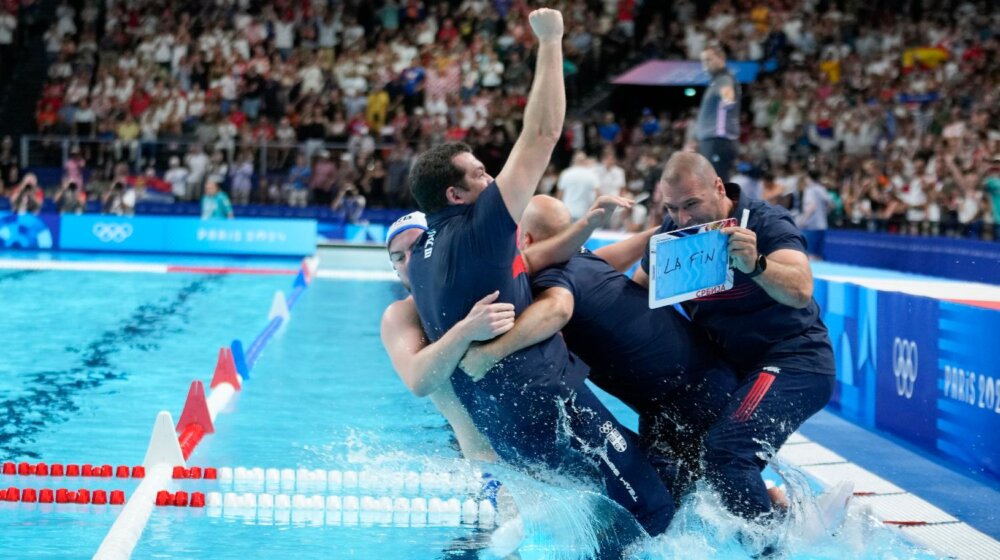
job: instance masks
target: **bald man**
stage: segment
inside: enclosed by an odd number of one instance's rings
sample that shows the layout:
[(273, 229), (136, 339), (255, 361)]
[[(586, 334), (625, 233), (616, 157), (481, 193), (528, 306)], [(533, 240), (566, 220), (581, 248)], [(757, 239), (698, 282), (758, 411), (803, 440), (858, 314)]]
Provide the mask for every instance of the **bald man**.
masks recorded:
[[(766, 461), (805, 420), (824, 407), (832, 395), (835, 371), (832, 345), (813, 296), (813, 281), (804, 239), (786, 210), (745, 196), (736, 184), (723, 182), (704, 155), (679, 151), (668, 160), (658, 185), (666, 214), (660, 233), (731, 217), (739, 221), (745, 209), (750, 212), (747, 227), (723, 228), (722, 233), (729, 236), (728, 249), (736, 270), (733, 289), (687, 302), (683, 306), (694, 323), (704, 329), (721, 352), (720, 356), (735, 367), (740, 383), (719, 422), (710, 429), (705, 441), (706, 478), (718, 489), (728, 509), (749, 519), (769, 514), (772, 505), (760, 473)], [(649, 287), (649, 247), (634, 281)]]
[[(591, 367), (590, 381), (621, 400), (639, 414), (640, 441), (654, 460), (670, 456), (677, 459), (679, 470), (670, 470), (666, 463), (658, 470), (677, 498), (698, 475), (702, 438), (729, 400), (736, 384), (735, 374), (716, 356), (717, 350), (672, 307), (649, 310), (647, 291), (622, 273), (640, 258), (651, 231), (594, 253), (581, 248), (565, 262), (537, 270), (542, 260), (542, 245), (574, 227), (574, 223), (564, 203), (547, 196), (535, 196), (521, 220), (519, 244), (529, 270), (536, 299), (532, 307), (540, 307), (551, 320), (546, 326), (552, 332), (536, 333), (543, 337), (561, 331), (568, 347)], [(490, 343), (471, 347), (460, 366), (472, 376), (482, 375), (491, 364), (516, 350), (510, 337), (501, 337)]]

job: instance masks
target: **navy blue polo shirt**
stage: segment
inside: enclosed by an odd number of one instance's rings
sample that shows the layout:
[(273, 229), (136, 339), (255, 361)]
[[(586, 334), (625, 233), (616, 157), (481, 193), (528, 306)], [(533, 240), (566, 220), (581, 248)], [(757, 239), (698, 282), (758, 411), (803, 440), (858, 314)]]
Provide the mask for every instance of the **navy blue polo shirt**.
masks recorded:
[(685, 384), (697, 383), (707, 370), (722, 367), (706, 337), (671, 307), (649, 310), (647, 291), (598, 256), (584, 248), (566, 263), (550, 267), (537, 274), (532, 281), (536, 293), (552, 287), (564, 288), (574, 296), (574, 308), (572, 318), (562, 331), (569, 348), (591, 367), (590, 379), (639, 411), (655, 397), (651, 392), (662, 395)]
[[(712, 341), (722, 349), (723, 357), (742, 373), (768, 365), (796, 371), (835, 375), (835, 369), (832, 349), (827, 329), (821, 319), (817, 302), (813, 298), (805, 309), (797, 309), (781, 304), (772, 298), (755, 281), (736, 269), (733, 289), (685, 302), (684, 307), (694, 323), (706, 329)], [(744, 209), (750, 209), (748, 228), (757, 234), (758, 253), (768, 255), (780, 249), (791, 249), (805, 253), (805, 240), (786, 210), (742, 195), (738, 184), (726, 183), (726, 194), (735, 204), (731, 217), (740, 218)], [(666, 215), (658, 233), (669, 232), (679, 227)], [(649, 249), (648, 245), (641, 265), (644, 271), (649, 272)]]
[[(494, 181), (481, 194), (474, 204), (450, 206), (427, 216), (428, 230), (414, 245), (410, 259), (409, 272), (413, 294), (424, 329), (431, 342), (435, 341), (467, 315), (476, 302), (495, 290), (501, 291), (497, 302), (513, 303), (517, 316), (532, 302), (531, 286), (516, 243), (517, 225), (507, 209)], [(562, 338), (557, 335), (506, 357), (475, 387), (497, 396), (516, 397), (503, 389), (511, 386), (565, 384), (571, 387), (580, 386), (587, 373), (587, 366), (570, 354)], [(462, 378), (455, 385), (460, 397), (469, 385)], [(460, 372), (452, 378), (467, 377)]]

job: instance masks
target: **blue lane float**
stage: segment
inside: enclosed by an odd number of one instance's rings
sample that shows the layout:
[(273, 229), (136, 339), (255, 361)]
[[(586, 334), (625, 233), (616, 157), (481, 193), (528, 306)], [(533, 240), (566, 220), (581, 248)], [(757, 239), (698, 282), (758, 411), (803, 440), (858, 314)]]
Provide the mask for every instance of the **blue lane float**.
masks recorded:
[(243, 381), (249, 379), (249, 369), (243, 347), (242, 342), (238, 340), (233, 340), (231, 344), (231, 349), (236, 370)]
[(265, 328), (252, 343), (246, 353), (246, 360), (248, 369), (252, 370), (262, 352), (264, 347), (283, 323), (283, 318), (279, 317), (274, 317)]

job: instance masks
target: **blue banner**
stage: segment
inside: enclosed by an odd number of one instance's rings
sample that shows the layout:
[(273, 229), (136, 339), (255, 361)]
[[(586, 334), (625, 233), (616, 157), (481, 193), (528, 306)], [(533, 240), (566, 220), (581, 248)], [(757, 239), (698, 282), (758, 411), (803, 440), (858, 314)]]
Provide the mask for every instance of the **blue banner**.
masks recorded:
[(955, 239), (943, 237), (925, 237), (871, 233), (854, 231), (830, 230), (826, 234), (823, 258), (833, 262), (888, 269), (925, 275), (995, 284), (1000, 283), (1000, 243), (965, 239)]
[(823, 321), (827, 326), (835, 354), (837, 383), (830, 407), (859, 424), (875, 428), (876, 409), (875, 405), (878, 346), (878, 329), (879, 319), (877, 305), (878, 291), (853, 284), (834, 282), (817, 279), (815, 283), (814, 296), (823, 311)]
[(934, 455), (968, 467), (973, 472), (1000, 479), (1000, 382), (1000, 346), (997, 335), (1000, 331), (1000, 312), (991, 310), (895, 292), (885, 292), (850, 284), (816, 279), (814, 294), (822, 310), (835, 352), (837, 368), (837, 383), (830, 408), (861, 425), (885, 431), (921, 447)]
[(935, 393), (937, 435), (935, 445), (940, 452), (973, 466), (982, 473), (1000, 479), (1000, 344), (1000, 312), (947, 302), (938, 302), (937, 326), (938, 331), (936, 363), (932, 364), (937, 374)]
[(316, 244), (316, 222), (312, 220), (242, 219), (226, 220), (206, 220), (182, 217), (124, 217), (101, 215), (65, 215), (61, 220), (59, 235), (59, 247), (63, 249), (106, 251), (214, 254), (247, 254), (300, 256), (314, 253)]
[(53, 249), (57, 238), (58, 226), (59, 221), (58, 216), (48, 215), (37, 216), (33, 214), (16, 214), (8, 212), (0, 212), (0, 247), (4, 248), (25, 249)]
[(880, 318), (878, 367), (876, 423), (878, 428), (901, 435), (912, 442), (933, 450), (936, 436), (935, 408), (938, 391), (936, 379), (938, 352), (938, 301), (896, 292), (880, 292), (878, 298), (878, 314)]

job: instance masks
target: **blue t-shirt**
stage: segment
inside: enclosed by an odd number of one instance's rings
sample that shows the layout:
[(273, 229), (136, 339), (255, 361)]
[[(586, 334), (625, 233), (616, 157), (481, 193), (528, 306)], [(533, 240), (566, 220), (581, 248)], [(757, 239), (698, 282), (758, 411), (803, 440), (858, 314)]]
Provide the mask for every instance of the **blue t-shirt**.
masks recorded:
[(665, 396), (672, 390), (688, 384), (696, 384), (708, 370), (724, 367), (706, 337), (671, 307), (649, 310), (647, 291), (596, 255), (584, 248), (566, 263), (545, 269), (532, 278), (536, 293), (552, 287), (564, 288), (572, 294), (575, 302), (572, 318), (562, 331), (568, 347), (591, 367), (590, 379), (603, 389), (614, 394), (634, 409), (641, 412), (652, 405), (658, 397)]
[(406, 69), (402, 72), (403, 92), (405, 96), (414, 96), (418, 91), (419, 85), (424, 81), (426, 73), (423, 67), (417, 66), (413, 66)]
[[(694, 323), (706, 329), (711, 340), (721, 348), (725, 360), (737, 367), (738, 373), (745, 374), (768, 365), (803, 372), (835, 375), (834, 359), (828, 332), (820, 317), (820, 310), (814, 298), (805, 309), (797, 309), (781, 304), (772, 298), (755, 281), (736, 269), (733, 289), (687, 302), (683, 305)], [(759, 253), (766, 256), (782, 248), (805, 252), (805, 240), (786, 210), (742, 195), (738, 185), (729, 182), (726, 186), (726, 195), (735, 202), (732, 217), (739, 218), (746, 207), (750, 211), (748, 228), (756, 233)], [(678, 229), (670, 217), (666, 215), (658, 234)], [(649, 272), (649, 250), (648, 245), (641, 265), (644, 271)]]
[[(515, 242), (517, 226), (506, 207), (495, 181), (485, 189), (474, 204), (450, 206), (427, 216), (429, 230), (418, 239), (413, 248), (409, 268), (412, 291), (425, 332), (432, 343), (467, 315), (476, 302), (495, 290), (501, 291), (497, 302), (513, 303), (517, 316), (532, 302), (531, 285)], [(562, 384), (578, 387), (586, 376), (587, 367), (569, 353), (561, 337), (557, 335), (513, 354), (501, 361), (476, 387), (501, 399), (517, 398), (517, 392), (509, 389), (529, 385), (548, 386)], [(452, 376), (456, 392), (463, 401), (466, 374), (460, 372)]]
[(309, 166), (293, 166), (289, 172), (288, 179), (289, 183), (294, 190), (307, 190), (309, 181), (313, 172)]

